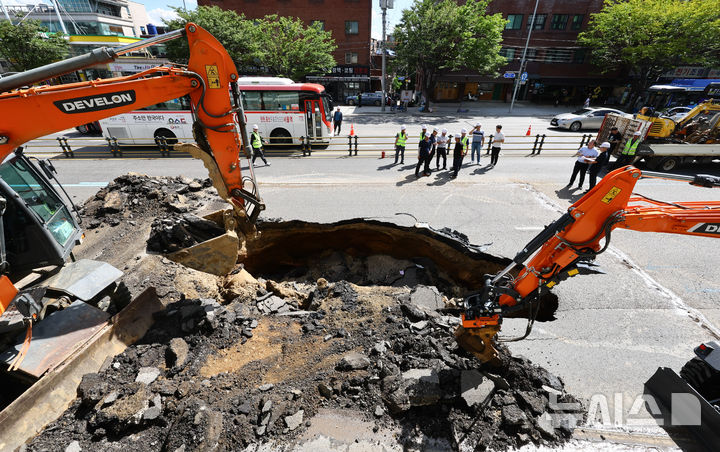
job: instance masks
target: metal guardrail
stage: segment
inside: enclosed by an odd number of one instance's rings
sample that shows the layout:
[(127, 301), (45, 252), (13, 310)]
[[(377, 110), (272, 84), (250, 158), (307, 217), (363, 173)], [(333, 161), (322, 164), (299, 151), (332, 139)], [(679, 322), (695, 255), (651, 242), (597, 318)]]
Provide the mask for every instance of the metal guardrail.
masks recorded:
[[(188, 137), (168, 138), (160, 137), (141, 139), (144, 143), (139, 145), (122, 145), (123, 138), (112, 137), (71, 137), (39, 138), (26, 144), (26, 153), (56, 157), (63, 156), (67, 158), (106, 158), (109, 154), (113, 157), (139, 157), (152, 158), (156, 149), (161, 157), (189, 157), (188, 154), (173, 151), (175, 142), (193, 142), (194, 138)], [(294, 137), (282, 137), (283, 140), (293, 140), (294, 144), (284, 143), (265, 143), (265, 154), (269, 156), (311, 156), (315, 153), (316, 157), (344, 155), (348, 157), (354, 156), (384, 158), (386, 154), (393, 155), (395, 136), (360, 136), (356, 134), (343, 136), (327, 137), (320, 139), (306, 136)], [(595, 134), (536, 134), (534, 135), (506, 135), (502, 153), (506, 155), (548, 155), (572, 152), (586, 144), (593, 138)], [(412, 153), (419, 143), (419, 138), (408, 138), (406, 149)], [(484, 147), (486, 155), (490, 153), (493, 134), (486, 136)], [(108, 151), (97, 150), (92, 148), (104, 148)]]

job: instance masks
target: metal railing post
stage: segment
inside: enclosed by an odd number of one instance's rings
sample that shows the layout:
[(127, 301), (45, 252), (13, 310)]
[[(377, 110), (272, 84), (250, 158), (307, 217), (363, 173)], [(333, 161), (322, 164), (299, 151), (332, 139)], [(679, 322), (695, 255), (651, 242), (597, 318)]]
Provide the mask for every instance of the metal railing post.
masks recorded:
[(355, 145), (354, 154), (356, 157), (358, 154), (358, 137), (356, 134), (354, 137), (355, 141)]
[(533, 155), (535, 154), (538, 143), (539, 142), (540, 134), (536, 134), (536, 135), (532, 150), (531, 155)]
[(546, 136), (545, 134), (542, 134), (540, 144), (539, 142), (539, 146), (537, 150), (537, 155), (539, 155), (541, 153), (544, 143)]
[(311, 156), (312, 154), (312, 142), (309, 136), (307, 138), (307, 148), (308, 156)]
[(491, 152), (491, 146), (493, 139), (494, 135), (492, 133), (488, 138), (488, 144), (487, 148), (486, 155), (489, 155)]
[(300, 139), (301, 149), (303, 157), (304, 156), (306, 156), (306, 149), (305, 136), (301, 136)]
[(348, 148), (349, 156), (352, 156), (352, 135), (349, 135), (348, 138)]
[(58, 137), (56, 138), (62, 150), (65, 157), (67, 158), (74, 157), (74, 154), (68, 142), (66, 137)]

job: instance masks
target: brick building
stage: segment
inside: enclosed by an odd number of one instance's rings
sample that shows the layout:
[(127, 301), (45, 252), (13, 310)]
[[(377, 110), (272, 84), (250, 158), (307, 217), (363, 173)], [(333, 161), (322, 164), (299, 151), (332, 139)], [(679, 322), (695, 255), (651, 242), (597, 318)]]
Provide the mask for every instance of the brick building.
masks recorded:
[(324, 29), (331, 32), (337, 46), (333, 55), (337, 64), (329, 74), (319, 74), (307, 77), (307, 80), (324, 84), (334, 99), (342, 102), (347, 95), (370, 89), (370, 45), (372, 0), (199, 0), (199, 4), (205, 6), (214, 5), (243, 14), (250, 19), (260, 18), (272, 14), (296, 17), (308, 24), (318, 21), (323, 24)]
[[(603, 0), (544, 0), (539, 3), (527, 53), (525, 70), (528, 74), (528, 81), (519, 87), (518, 98), (537, 102), (550, 103), (557, 99), (562, 103), (581, 103), (587, 95), (593, 96), (593, 103), (602, 102), (617, 95), (614, 87), (622, 83), (616, 77), (601, 74), (599, 69), (589, 64), (588, 52), (576, 43), (577, 35), (586, 29), (591, 14), (601, 11)], [(508, 64), (499, 70), (501, 74), (508, 71), (518, 71), (523, 50), (528, 34), (536, 0), (495, 0), (489, 5), (488, 14), (500, 13), (509, 20), (503, 33), (503, 54), (508, 60)], [(465, 97), (469, 94), (476, 95), (482, 100), (509, 100), (513, 87), (513, 79), (483, 77), (473, 72), (457, 72), (441, 75), (433, 95), (436, 100), (455, 100)]]

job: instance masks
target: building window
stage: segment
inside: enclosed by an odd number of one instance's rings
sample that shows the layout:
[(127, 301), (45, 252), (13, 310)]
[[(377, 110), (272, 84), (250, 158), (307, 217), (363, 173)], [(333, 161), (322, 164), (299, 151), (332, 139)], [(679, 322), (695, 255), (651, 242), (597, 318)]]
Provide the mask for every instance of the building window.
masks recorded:
[[(540, 30), (544, 29), (547, 16), (547, 14), (537, 14), (535, 17), (534, 25), (533, 29), (536, 30)], [(531, 24), (532, 20), (532, 16), (531, 15), (528, 21), (527, 28), (529, 31)]]
[(345, 24), (345, 33), (348, 34), (358, 34), (359, 32), (359, 25), (358, 21), (346, 21)]
[(538, 53), (537, 48), (530, 48), (530, 46), (527, 50), (526, 57), (526, 59), (532, 61), (536, 60), (537, 56)]
[(509, 60), (510, 60), (514, 59), (515, 55), (516, 49), (512, 48), (504, 47), (500, 50), (500, 55), (504, 57)]
[(551, 30), (565, 30), (567, 26), (569, 15), (565, 14), (554, 14), (552, 18), (551, 25)]
[(318, 26), (323, 32), (325, 29), (325, 21), (321, 20), (312, 20), (312, 24)]
[(580, 30), (582, 26), (584, 15), (580, 14), (575, 14), (577, 15), (574, 15), (572, 20), (571, 27), (572, 30)]
[(521, 29), (523, 19), (523, 15), (521, 14), (510, 14), (507, 18), (508, 22), (505, 27), (505, 29), (510, 30), (514, 30)]
[(572, 62), (578, 64), (583, 64), (585, 61), (587, 50), (585, 49), (576, 49), (573, 55)]
[(358, 64), (358, 53), (350, 52), (346, 52), (345, 55), (345, 64)]
[(546, 49), (545, 56), (545, 63), (570, 63), (573, 55), (573, 49), (550, 48)]

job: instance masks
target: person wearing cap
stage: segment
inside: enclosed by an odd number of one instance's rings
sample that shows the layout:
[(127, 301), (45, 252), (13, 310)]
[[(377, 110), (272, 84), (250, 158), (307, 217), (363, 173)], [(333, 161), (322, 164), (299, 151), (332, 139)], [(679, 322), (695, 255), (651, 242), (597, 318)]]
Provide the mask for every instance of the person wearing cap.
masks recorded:
[(267, 161), (264, 155), (264, 149), (263, 145), (265, 141), (260, 135), (258, 126), (256, 123), (253, 127), (253, 131), (251, 134), (251, 145), (253, 152), (253, 156), (252, 161), (253, 165), (258, 156), (261, 158), (266, 166), (271, 165)]
[(472, 134), (471, 162), (475, 162), (475, 156), (477, 152), (477, 164), (480, 165), (480, 158), (484, 141), (484, 131), (481, 130), (481, 124), (477, 122), (471, 132)]
[[(419, 145), (418, 162), (416, 166), (415, 173), (416, 178), (420, 177), (419, 173), (421, 166), (423, 166), (427, 160), (430, 154), (431, 145), (430, 142), (430, 135), (426, 134), (420, 141)], [(425, 171), (422, 175), (429, 176), (430, 174)]]
[(406, 143), (408, 137), (406, 131), (406, 126), (402, 124), (401, 130), (396, 136), (394, 146), (395, 144), (395, 159), (394, 164), (398, 164), (398, 159), (400, 156), (401, 162), (399, 163), (404, 164), (404, 155)]
[(631, 139), (626, 142), (621, 154), (615, 163), (615, 168), (624, 167), (622, 166), (630, 165), (634, 162), (636, 153), (638, 146), (642, 140), (640, 131), (636, 131)]
[(466, 145), (468, 138), (466, 135), (466, 130), (462, 129), (461, 133), (455, 136), (455, 145), (453, 155), (452, 173), (450, 177), (454, 179), (458, 174), (462, 164), (462, 160), (467, 151)]
[(597, 177), (604, 169), (608, 164), (610, 155), (608, 150), (611, 148), (611, 144), (606, 141), (599, 146), (598, 153), (597, 157), (595, 157), (594, 161), (590, 162), (589, 171), (589, 176), (590, 190), (596, 185)]
[(579, 173), (579, 184), (576, 188), (581, 189), (584, 182), (587, 171), (590, 164), (596, 160), (594, 159), (598, 156), (598, 152), (595, 146), (595, 140), (593, 139), (588, 142), (586, 146), (581, 147), (573, 156), (577, 158), (573, 170), (570, 181), (566, 186), (566, 188), (572, 186)]
[(505, 136), (502, 132), (502, 125), (496, 125), (496, 132), (491, 136), (492, 140), (491, 147), (491, 162), (489, 166), (491, 170), (497, 163), (502, 146), (505, 140)]
[(439, 164), (441, 157), (443, 160), (443, 165), (442, 169), (445, 170), (447, 163), (447, 149), (449, 142), (449, 138), (447, 135), (448, 131), (445, 128), (441, 130), (441, 134), (436, 137), (436, 169), (439, 170), (440, 169)]
[(431, 145), (430, 153), (425, 160), (424, 170), (424, 174), (429, 175), (431, 174), (430, 165), (436, 151), (437, 141), (437, 137), (439, 129), (437, 127), (433, 127), (433, 131), (429, 136), (429, 141)]

